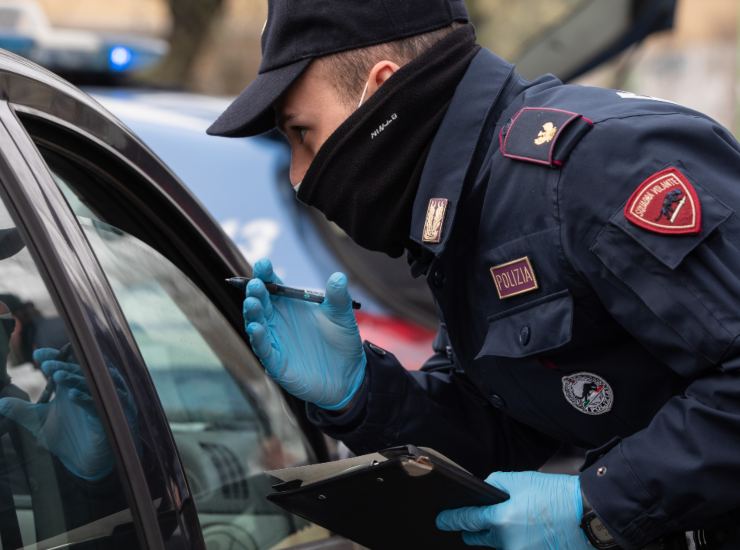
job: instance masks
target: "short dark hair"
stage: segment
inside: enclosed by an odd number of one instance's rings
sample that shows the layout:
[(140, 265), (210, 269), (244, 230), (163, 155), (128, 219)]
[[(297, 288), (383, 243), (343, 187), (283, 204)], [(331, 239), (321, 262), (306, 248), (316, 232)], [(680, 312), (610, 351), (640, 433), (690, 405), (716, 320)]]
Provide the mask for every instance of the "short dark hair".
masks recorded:
[(392, 61), (402, 66), (411, 61), (456, 29), (465, 24), (457, 22), (451, 25), (432, 31), (393, 41), (367, 47), (349, 50), (326, 56), (316, 59), (328, 73), (330, 81), (337, 91), (341, 99), (349, 105), (358, 102), (366, 81), (369, 72), (376, 63), (385, 59)]

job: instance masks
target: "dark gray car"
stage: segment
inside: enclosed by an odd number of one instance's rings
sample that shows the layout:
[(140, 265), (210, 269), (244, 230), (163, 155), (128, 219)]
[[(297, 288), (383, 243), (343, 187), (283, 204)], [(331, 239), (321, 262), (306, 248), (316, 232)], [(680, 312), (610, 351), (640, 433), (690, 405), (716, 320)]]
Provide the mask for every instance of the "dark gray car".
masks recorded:
[[(271, 490), (267, 470), (329, 458), (322, 436), (304, 420), (302, 405), (288, 399), (266, 378), (243, 338), (239, 292), (223, 284), (227, 276), (250, 273), (250, 268), (214, 220), (154, 155), (89, 97), (72, 86), (20, 58), (0, 52), (0, 227), (20, 237), (21, 242), (0, 242), (0, 293), (16, 328), (5, 339), (9, 358), (0, 395), (0, 412), (6, 403), (35, 412), (43, 426), (0, 421), (0, 538), (4, 549), (38, 544), (37, 548), (200, 548), (261, 549), (317, 541), (318, 547), (334, 546), (328, 533), (274, 507), (263, 498)], [(48, 403), (35, 405), (48, 381), (32, 356), (37, 347), (59, 347), (70, 341), (84, 381), (79, 386), (92, 397), (83, 415), (58, 415), (60, 391)], [(69, 465), (71, 459), (58, 449), (58, 439), (99, 454), (111, 464), (102, 478), (81, 478)]]

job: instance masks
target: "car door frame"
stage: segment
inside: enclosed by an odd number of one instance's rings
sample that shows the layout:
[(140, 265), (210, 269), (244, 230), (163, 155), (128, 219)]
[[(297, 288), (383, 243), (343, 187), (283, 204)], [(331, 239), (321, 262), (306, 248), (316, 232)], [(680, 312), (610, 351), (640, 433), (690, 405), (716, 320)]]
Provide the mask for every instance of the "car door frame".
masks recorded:
[[(138, 381), (133, 391), (137, 404), (148, 403), (147, 426), (161, 435), (156, 446), (157, 458), (173, 503), (179, 503), (178, 522), (187, 548), (204, 547), (202, 533), (180, 458), (155, 388), (114, 294), (83, 232), (19, 116), (31, 116), (83, 138), (135, 171), (165, 198), (180, 215), (171, 220), (179, 229), (190, 231), (200, 246), (217, 253), (209, 261), (215, 271), (231, 275), (235, 273), (251, 274), (251, 268), (211, 216), (155, 155), (127, 129), (84, 93), (50, 73), (3, 51), (0, 55), (0, 88), (8, 102), (0, 105), (0, 144), (12, 144), (7, 155), (0, 155), (0, 175), (6, 180), (0, 188), (27, 227), (24, 231), (36, 252), (34, 256), (48, 285), (53, 286), (60, 311), (75, 328), (86, 327), (75, 338), (83, 356), (81, 361), (95, 367), (89, 372), (95, 397), (107, 417), (106, 422), (120, 463), (130, 474), (129, 497), (141, 538), (151, 548), (161, 548), (163, 543), (153, 505), (145, 496), (150, 492), (110, 376), (102, 366), (105, 356), (121, 365), (128, 379)], [(307, 439), (314, 460), (329, 459), (323, 434), (306, 420), (304, 403), (284, 394)], [(232, 322), (242, 325), (233, 290), (222, 284), (209, 289), (209, 295), (218, 295), (217, 307), (223, 311), (228, 302)], [(209, 273), (210, 281), (222, 280)]]
[[(219, 263), (215, 258), (210, 258), (207, 266), (201, 266), (209, 274), (199, 273), (207, 280), (201, 280), (197, 273), (192, 274), (201, 285), (197, 285), (203, 290), (203, 284), (210, 283), (209, 288), (212, 302), (226, 318), (231, 320), (243, 340), (247, 341), (242, 329), (241, 304), (242, 294), (224, 283), (224, 278), (235, 273), (251, 273), (251, 268), (238, 252), (235, 263), (242, 267), (233, 267), (228, 257), (232, 252), (233, 243), (221, 230), (215, 221), (208, 218), (205, 228), (201, 225), (190, 223), (184, 218), (172, 226), (173, 218), (168, 217), (168, 212), (158, 210), (158, 215), (168, 220), (167, 234), (181, 234), (189, 230), (191, 234), (186, 239), (181, 238), (177, 240), (187, 242), (188, 246), (175, 247), (180, 252), (187, 251), (185, 261), (197, 262), (198, 250), (184, 250), (196, 246), (196, 237), (203, 241), (201, 244), (211, 245), (209, 240), (211, 236), (219, 238), (228, 253), (218, 257)], [(301, 424), (302, 432), (308, 446), (307, 450), (311, 461), (325, 461), (330, 459), (322, 433), (305, 418), (305, 404), (281, 391), (282, 396), (288, 403), (297, 421)], [(85, 139), (91, 141), (84, 146), (90, 146), (94, 142), (97, 147), (104, 148), (107, 155), (114, 156), (116, 162), (125, 164), (133, 170), (137, 171), (137, 176), (147, 180), (156, 188), (155, 183), (135, 165), (93, 136), (83, 133), (78, 129), (50, 115), (28, 107), (16, 106), (16, 110), (25, 115), (29, 115), (36, 119), (43, 119), (43, 123), (55, 125), (58, 130), (64, 129), (76, 133), (76, 139)], [(348, 540), (335, 536), (300, 548), (343, 550), (347, 548)], [(53, 147), (60, 154), (63, 148), (69, 155), (82, 159), (88, 151), (77, 146)], [(186, 202), (190, 197), (185, 191), (176, 200), (178, 207), (182, 205), (180, 201)], [(46, 147), (50, 145), (49, 136), (43, 135), (38, 146)], [(141, 357), (141, 371), (146, 373), (147, 381), (151, 380), (148, 374), (149, 370)], [(151, 386), (155, 402), (160, 403), (153, 383)], [(116, 303), (116, 310), (119, 310), (117, 298), (111, 289), (106, 285)], [(122, 330), (129, 332), (128, 321), (124, 318), (125, 325)], [(32, 131), (34, 137), (42, 135)], [(172, 191), (179, 191), (181, 187), (175, 187)], [(115, 177), (115, 179), (121, 181), (125, 178)], [(172, 451), (180, 456), (176, 448)], [(162, 168), (157, 162), (155, 168)], [(105, 172), (105, 168), (101, 164), (100, 168)], [(204, 214), (202, 210), (196, 210), (200, 214)], [(192, 234), (194, 229), (199, 235)], [(321, 446), (316, 444), (317, 439)], [(168, 244), (174, 244), (170, 240)], [(25, 125), (29, 126), (28, 120)]]
[[(241, 315), (241, 293), (223, 283), (223, 279), (239, 274), (251, 277), (252, 269), (234, 243), (200, 202), (151, 150), (120, 122), (86, 94), (52, 74), (47, 73), (58, 81), (57, 90), (68, 95), (66, 102), (58, 102), (49, 97), (41, 98), (39, 91), (14, 93), (10, 99), (15, 111), (38, 118), (83, 137), (110, 155), (149, 183), (151, 189), (158, 191), (158, 198), (168, 206), (171, 215), (166, 224), (160, 226), (172, 236), (188, 231), (187, 245), (175, 246), (178, 252), (189, 259), (189, 263), (194, 266), (199, 284), (246, 342)], [(306, 418), (305, 403), (280, 390), (283, 396), (300, 425), (315, 459), (325, 461), (331, 459), (323, 434)], [(198, 252), (217, 253), (205, 264), (198, 256)], [(108, 295), (114, 297), (111, 289), (107, 287)]]
[(0, 102), (0, 191), (17, 226), (61, 315), (66, 321), (77, 356), (90, 384), (90, 389), (97, 406), (120, 469), (126, 472), (123, 485), (140, 539), (150, 548), (163, 548), (153, 507), (144, 497), (149, 494), (142, 466), (137, 455), (135, 444), (111, 378), (106, 374), (103, 350), (111, 347), (105, 335), (104, 309), (95, 297), (95, 292), (83, 283), (88, 283), (84, 260), (71, 245), (75, 238), (67, 230), (64, 216), (56, 216), (53, 210), (55, 199), (44, 192), (29, 165), (28, 143), (23, 143), (22, 126), (14, 118), (7, 102)]
[[(157, 227), (170, 238), (174, 250), (186, 259), (196, 283), (210, 298), (246, 342), (241, 313), (242, 293), (223, 281), (236, 274), (251, 276), (252, 269), (231, 239), (226, 235), (217, 222), (179, 179), (129, 130), (88, 96), (66, 84), (86, 99), (85, 112), (78, 103), (73, 110), (68, 104), (62, 108), (53, 103), (25, 103), (25, 97), (39, 94), (24, 94), (12, 103), (15, 111), (34, 117), (86, 140), (148, 183), (149, 188), (157, 192), (157, 198), (167, 209), (167, 223), (150, 218), (151, 226)], [(307, 419), (304, 402), (279, 389), (306, 438), (313, 460), (324, 461), (331, 459), (324, 435)], [(203, 262), (201, 255), (210, 254), (207, 262)], [(106, 286), (109, 296), (115, 299), (113, 291)], [(151, 390), (156, 396), (156, 391), (151, 383)], [(181, 237), (187, 233), (187, 240)]]
[[(111, 290), (79, 225), (25, 128), (13, 110), (23, 107), (23, 95), (39, 98), (40, 92), (50, 102), (69, 98), (68, 94), (57, 94), (58, 87), (39, 82), (34, 74), (0, 56), (0, 89), (8, 101), (0, 101), (0, 191), (24, 238), (60, 314), (66, 321), (77, 356), (90, 384), (90, 388), (115, 456), (140, 543), (148, 549), (165, 549), (156, 511), (134, 438), (120, 402), (113, 381), (105, 367), (106, 359), (121, 368), (127, 380), (140, 380), (145, 367)], [(185, 548), (202, 548), (203, 540), (194, 505), (167, 423), (153, 388), (133, 383), (130, 389), (137, 405), (150, 404), (160, 408), (155, 415), (146, 410), (146, 429), (164, 436), (157, 439), (158, 464), (169, 502), (177, 505), (177, 523)], [(14, 106), (13, 97), (22, 99)]]

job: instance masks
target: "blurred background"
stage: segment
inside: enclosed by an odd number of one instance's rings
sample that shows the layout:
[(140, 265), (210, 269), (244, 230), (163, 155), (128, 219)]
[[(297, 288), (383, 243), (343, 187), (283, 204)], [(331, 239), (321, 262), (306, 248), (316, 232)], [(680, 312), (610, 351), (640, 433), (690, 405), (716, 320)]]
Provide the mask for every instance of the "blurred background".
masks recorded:
[[(238, 93), (255, 75), (259, 64), (259, 36), (266, 17), (266, 0), (120, 0), (104, 2), (97, 0), (39, 0), (53, 26), (94, 29), (159, 37), (170, 42), (173, 47), (164, 62), (148, 75), (148, 80), (159, 85), (177, 86), (208, 94), (231, 95)], [(740, 45), (738, 30), (740, 3), (735, 0), (679, 0), (674, 31), (652, 36), (642, 45), (623, 54), (620, 59), (584, 77), (578, 81), (620, 88), (673, 100), (707, 112), (737, 133), (740, 129), (738, 117), (738, 72)], [(503, 57), (515, 59), (524, 46), (544, 29), (579, 9), (582, 0), (467, 0), (468, 7), (476, 22), (481, 42)]]

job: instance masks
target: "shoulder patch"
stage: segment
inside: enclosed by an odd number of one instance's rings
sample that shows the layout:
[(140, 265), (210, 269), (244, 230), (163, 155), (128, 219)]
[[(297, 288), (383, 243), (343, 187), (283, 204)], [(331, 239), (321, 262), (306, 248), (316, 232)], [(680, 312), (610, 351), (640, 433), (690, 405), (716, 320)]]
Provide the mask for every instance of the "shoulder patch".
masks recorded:
[(592, 126), (592, 122), (579, 114), (561, 109), (525, 107), (518, 112), (502, 130), (500, 136), (500, 145), (503, 156), (513, 159), (553, 167), (562, 166), (574, 147)]
[(627, 220), (638, 227), (657, 233), (678, 235), (683, 234), (695, 234), (701, 232), (701, 205), (694, 187), (682, 172), (676, 168), (670, 167), (652, 175), (639, 185), (626, 204), (624, 214)]

